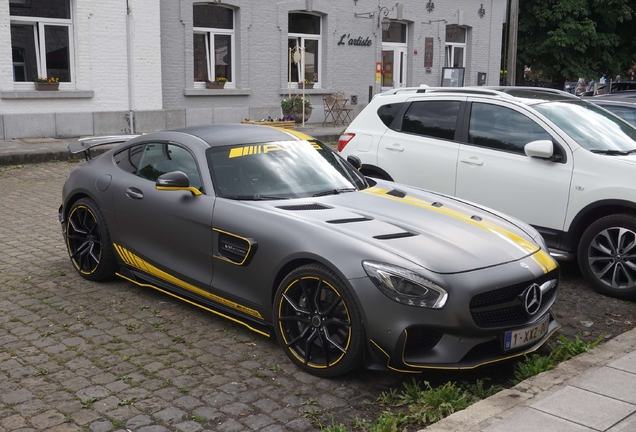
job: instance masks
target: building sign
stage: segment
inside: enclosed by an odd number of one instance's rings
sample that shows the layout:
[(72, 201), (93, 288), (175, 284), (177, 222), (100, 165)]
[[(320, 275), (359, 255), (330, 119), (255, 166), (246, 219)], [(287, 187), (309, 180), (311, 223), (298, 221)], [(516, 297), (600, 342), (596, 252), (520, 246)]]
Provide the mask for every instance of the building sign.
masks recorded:
[(434, 43), (434, 39), (431, 37), (426, 37), (425, 40), (425, 46), (424, 67), (427, 68), (432, 68), (433, 66), (433, 57)]
[[(350, 34), (343, 34), (340, 39), (340, 41), (336, 44), (339, 45), (364, 46), (371, 46), (372, 42), (367, 36), (365, 40), (360, 36), (356, 38), (350, 38)], [(346, 42), (344, 41), (347, 40)]]

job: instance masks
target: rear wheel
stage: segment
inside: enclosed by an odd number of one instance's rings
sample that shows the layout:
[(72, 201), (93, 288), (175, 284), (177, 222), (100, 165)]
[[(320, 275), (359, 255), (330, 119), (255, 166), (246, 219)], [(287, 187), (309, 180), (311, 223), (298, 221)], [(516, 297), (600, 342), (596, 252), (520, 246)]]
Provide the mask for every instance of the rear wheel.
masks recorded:
[(636, 298), (636, 217), (626, 214), (618, 214), (604, 217), (591, 224), (586, 230), (580, 240), (578, 251), (578, 262), (583, 274), (595, 290), (605, 295), (625, 299), (631, 299)]
[(105, 220), (97, 204), (91, 198), (82, 198), (73, 204), (68, 213), (66, 224), (66, 242), (70, 258), (75, 268), (81, 276), (87, 279), (96, 281), (110, 279), (114, 274), (116, 265), (114, 253)]
[(274, 311), (275, 331), (279, 342), (290, 359), (303, 370), (314, 375), (325, 377), (337, 376), (355, 368), (361, 364), (362, 356), (362, 342), (363, 334), (360, 314), (357, 305), (348, 290), (335, 274), (326, 267), (318, 264), (312, 264), (300, 267), (292, 272), (282, 281), (275, 296)]

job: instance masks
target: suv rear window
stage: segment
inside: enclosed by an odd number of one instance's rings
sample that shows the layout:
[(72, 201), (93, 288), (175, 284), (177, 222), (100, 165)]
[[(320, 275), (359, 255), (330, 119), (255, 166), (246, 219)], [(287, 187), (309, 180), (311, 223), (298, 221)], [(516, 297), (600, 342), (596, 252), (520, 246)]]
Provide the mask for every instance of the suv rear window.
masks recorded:
[(461, 102), (457, 101), (421, 101), (423, 102), (413, 102), (406, 112), (403, 119), (401, 131), (425, 136), (450, 140), (454, 139), (458, 116)]
[(383, 123), (388, 127), (390, 126), (401, 109), (404, 103), (392, 103), (394, 104), (389, 104), (381, 106), (378, 110), (377, 113)]

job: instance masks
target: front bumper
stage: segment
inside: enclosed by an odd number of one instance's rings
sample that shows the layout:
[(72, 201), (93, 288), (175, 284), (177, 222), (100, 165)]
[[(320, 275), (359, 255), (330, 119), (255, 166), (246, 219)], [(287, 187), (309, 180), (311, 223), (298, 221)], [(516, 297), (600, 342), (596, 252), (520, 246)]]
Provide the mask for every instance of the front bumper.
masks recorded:
[[(366, 367), (373, 369), (388, 369), (403, 372), (418, 372), (424, 369), (471, 369), (479, 366), (520, 356), (536, 350), (545, 343), (560, 326), (548, 310), (557, 298), (559, 269), (545, 274), (541, 273), (531, 274), (527, 270), (520, 272), (519, 262), (515, 262), (483, 270), (448, 276), (445, 286), (449, 293), (449, 300), (443, 309), (435, 310), (402, 305), (384, 296), (368, 278), (349, 280), (361, 304), (364, 316), (367, 345), (365, 360)], [(510, 306), (532, 283), (556, 280), (556, 284), (546, 296), (538, 312), (533, 315), (517, 315), (509, 313)], [(547, 331), (542, 337), (516, 349), (504, 350), (505, 332), (529, 328), (541, 322), (548, 319)], [(476, 304), (475, 299), (480, 296), (509, 291), (514, 299), (504, 304), (502, 309), (503, 320), (483, 320), (482, 311), (490, 309), (497, 315), (497, 302), (484, 307)]]

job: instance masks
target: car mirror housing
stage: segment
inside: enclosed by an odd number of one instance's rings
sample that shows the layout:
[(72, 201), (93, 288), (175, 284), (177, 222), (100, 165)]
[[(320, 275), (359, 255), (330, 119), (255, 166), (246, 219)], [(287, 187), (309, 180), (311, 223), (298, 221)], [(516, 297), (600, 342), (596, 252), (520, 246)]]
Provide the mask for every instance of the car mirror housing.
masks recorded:
[(184, 172), (180, 171), (176, 171), (172, 172), (166, 173), (157, 178), (156, 183), (156, 190), (189, 190), (194, 195), (200, 195), (201, 193), (199, 190), (193, 187), (190, 187), (189, 178)]
[(553, 157), (554, 151), (554, 143), (550, 140), (538, 140), (527, 143), (524, 147), (525, 154), (529, 157), (534, 157), (544, 159), (549, 159)]
[(360, 170), (362, 164), (361, 160), (358, 156), (354, 155), (349, 155), (346, 160), (352, 165), (355, 169)]

